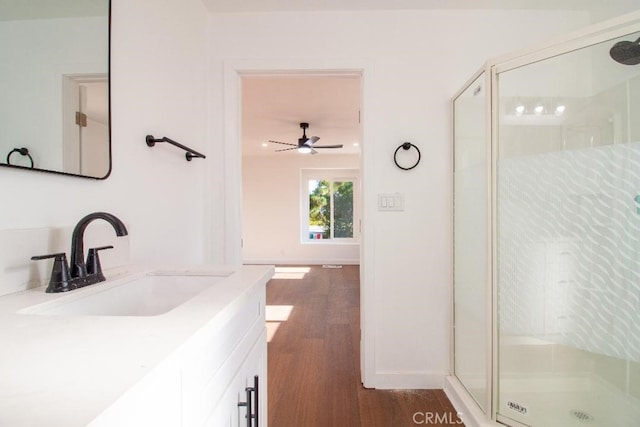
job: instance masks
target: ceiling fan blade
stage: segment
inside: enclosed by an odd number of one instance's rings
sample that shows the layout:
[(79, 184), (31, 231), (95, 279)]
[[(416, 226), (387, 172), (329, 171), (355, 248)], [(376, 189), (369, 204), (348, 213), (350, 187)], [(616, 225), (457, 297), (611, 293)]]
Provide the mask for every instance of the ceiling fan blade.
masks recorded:
[(333, 145), (317, 146), (313, 146), (314, 149), (331, 148), (341, 148), (344, 146), (341, 144), (337, 144), (339, 145)]
[(310, 125), (304, 121), (304, 123), (300, 123), (300, 127), (303, 129), (303, 133), (302, 137), (298, 139), (298, 144), (294, 144), (271, 140), (268, 142), (278, 144), (290, 146), (292, 148), (285, 148), (274, 151), (278, 152), (294, 150), (298, 150), (302, 153), (309, 153), (313, 155), (319, 153), (313, 148), (341, 148), (344, 146), (341, 144), (337, 145), (315, 146), (315, 143), (321, 139), (317, 136), (306, 137), (306, 130)]
[(296, 144), (287, 143), (278, 141), (270, 140), (267, 142), (273, 143), (292, 146), (295, 147), (299, 146)]
[(305, 140), (305, 145), (311, 146), (317, 142), (320, 138), (316, 136), (312, 136), (308, 138), (306, 142)]

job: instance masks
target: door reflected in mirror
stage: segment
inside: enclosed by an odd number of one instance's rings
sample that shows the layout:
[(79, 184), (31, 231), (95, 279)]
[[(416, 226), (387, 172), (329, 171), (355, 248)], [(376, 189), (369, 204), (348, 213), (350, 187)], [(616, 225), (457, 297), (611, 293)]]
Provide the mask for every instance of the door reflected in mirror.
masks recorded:
[(0, 166), (66, 174), (97, 179), (105, 179), (111, 171), (109, 82), (109, 50), (110, 4), (108, 0), (23, 0), (19, 2), (0, 2), (0, 91), (2, 98), (0, 105)]

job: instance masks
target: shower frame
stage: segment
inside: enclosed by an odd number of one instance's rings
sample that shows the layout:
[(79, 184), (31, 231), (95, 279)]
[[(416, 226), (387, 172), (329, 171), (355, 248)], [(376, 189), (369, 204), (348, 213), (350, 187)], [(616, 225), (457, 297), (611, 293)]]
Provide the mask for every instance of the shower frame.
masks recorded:
[[(487, 336), (485, 348), (486, 362), (486, 400), (483, 404), (487, 411), (482, 410), (455, 372), (455, 303), (455, 286), (454, 267), (451, 273), (451, 282), (454, 288), (451, 294), (450, 366), (452, 370), (445, 383), (445, 390), (467, 427), (496, 427), (506, 425), (514, 427), (530, 427), (498, 414), (497, 386), (498, 382), (498, 358), (497, 279), (497, 219), (497, 181), (496, 177), (498, 138), (498, 89), (498, 75), (505, 72), (613, 39), (640, 32), (640, 10), (602, 22), (551, 40), (533, 47), (488, 60), (462, 87), (453, 97), (451, 105), (453, 142), (452, 147), (452, 186), (455, 195), (455, 128), (456, 122), (455, 101), (484, 74), (483, 83), (486, 89), (484, 135), (486, 155), (485, 174), (489, 185), (486, 203), (488, 237), (486, 274), (484, 286), (486, 292)], [(451, 255), (455, 267), (455, 230), (452, 230), (452, 250)], [(452, 209), (455, 217), (455, 211), (452, 203)]]

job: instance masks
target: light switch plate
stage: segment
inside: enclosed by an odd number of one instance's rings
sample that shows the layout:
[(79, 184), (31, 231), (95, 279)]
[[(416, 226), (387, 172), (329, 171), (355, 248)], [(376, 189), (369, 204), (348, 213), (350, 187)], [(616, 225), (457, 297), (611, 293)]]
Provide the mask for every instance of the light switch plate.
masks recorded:
[(400, 193), (389, 193), (385, 194), (378, 194), (378, 211), (404, 211), (404, 195)]

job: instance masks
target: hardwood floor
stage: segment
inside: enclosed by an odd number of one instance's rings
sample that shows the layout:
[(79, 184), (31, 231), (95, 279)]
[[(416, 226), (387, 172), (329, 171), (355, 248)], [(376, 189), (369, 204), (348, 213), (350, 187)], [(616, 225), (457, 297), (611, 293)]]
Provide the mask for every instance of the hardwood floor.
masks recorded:
[[(453, 407), (442, 390), (376, 390), (363, 388), (360, 379), (360, 357), (359, 266), (349, 266), (333, 269), (313, 266), (303, 275), (294, 271), (301, 267), (292, 267), (292, 273), (277, 274), (267, 285), (267, 322), (271, 338), (268, 347), (268, 415), (270, 427), (354, 427), (358, 426), (399, 427), (422, 425), (441, 426), (461, 425)], [(284, 320), (290, 308), (290, 315)], [(292, 278), (279, 278), (288, 275)], [(270, 321), (277, 318), (281, 321)]]

